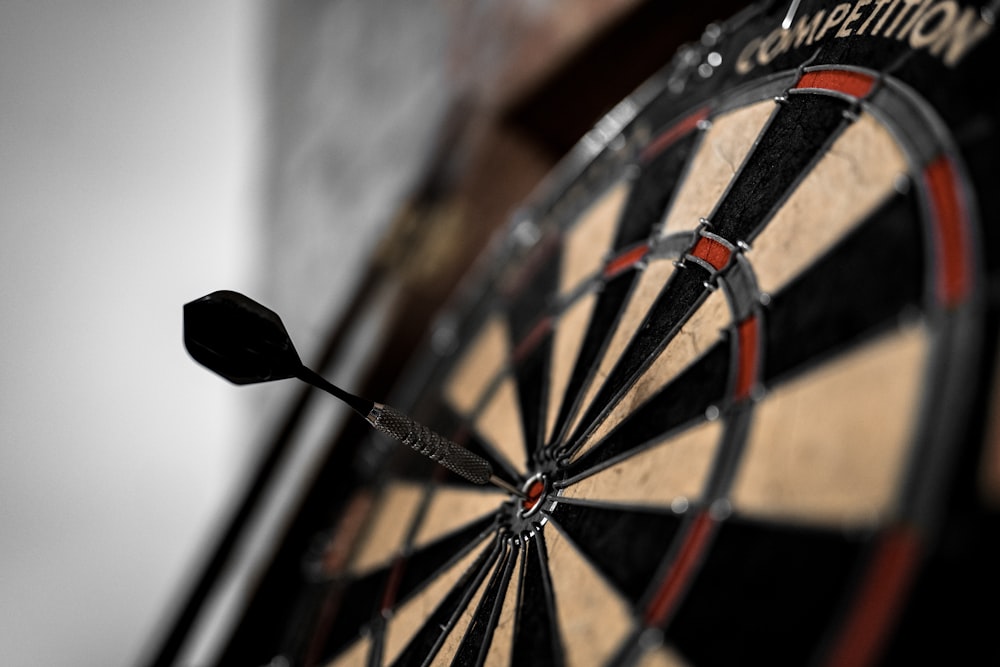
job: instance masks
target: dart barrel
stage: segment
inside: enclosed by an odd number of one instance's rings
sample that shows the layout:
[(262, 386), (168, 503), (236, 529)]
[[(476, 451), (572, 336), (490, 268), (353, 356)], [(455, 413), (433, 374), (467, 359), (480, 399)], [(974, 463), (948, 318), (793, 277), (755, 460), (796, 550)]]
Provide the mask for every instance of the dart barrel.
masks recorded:
[(390, 406), (376, 403), (366, 417), (369, 424), (384, 434), (399, 441), (473, 483), (483, 485), (489, 483), (492, 476), (492, 469), (489, 462), (450, 440), (445, 438)]

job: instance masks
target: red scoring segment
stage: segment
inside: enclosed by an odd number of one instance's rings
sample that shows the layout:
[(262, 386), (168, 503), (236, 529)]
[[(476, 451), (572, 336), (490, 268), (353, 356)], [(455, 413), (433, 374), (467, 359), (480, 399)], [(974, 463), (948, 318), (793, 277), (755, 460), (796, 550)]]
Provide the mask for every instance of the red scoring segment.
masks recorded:
[(522, 501), (522, 506), (525, 511), (530, 511), (535, 507), (541, 498), (545, 488), (545, 483), (541, 480), (535, 480), (529, 487), (526, 492), (527, 498)]
[(406, 565), (405, 557), (399, 555), (393, 563), (389, 578), (383, 593), (380, 610), (384, 613), (389, 611), (396, 605), (398, 591)]
[(830, 658), (826, 663), (827, 667), (845, 667), (870, 664), (875, 661), (912, 580), (920, 554), (920, 540), (915, 531), (905, 526), (897, 526), (882, 537), (873, 560), (868, 569), (860, 593), (851, 610)]
[(685, 538), (677, 557), (644, 614), (644, 621), (647, 626), (664, 626), (669, 620), (682, 594), (688, 586), (717, 527), (717, 523), (706, 513), (701, 513), (695, 519)]
[(923, 178), (930, 197), (929, 203), (934, 219), (934, 227), (937, 238), (936, 249), (938, 266), (937, 275), (937, 297), (946, 306), (955, 306), (966, 297), (971, 287), (970, 261), (967, 257), (968, 244), (966, 218), (966, 213), (958, 191), (954, 168), (947, 156), (942, 155), (930, 163), (923, 172)]
[(757, 375), (759, 322), (757, 316), (751, 316), (740, 323), (737, 328), (738, 364), (734, 393), (736, 400), (742, 400), (749, 397), (753, 388)]
[(649, 244), (643, 244), (627, 250), (609, 260), (604, 269), (603, 274), (604, 278), (611, 278), (616, 276), (644, 259), (650, 250)]
[(514, 349), (512, 355), (515, 363), (519, 364), (527, 358), (552, 330), (553, 320), (551, 316), (545, 316), (537, 322), (529, 332)]
[(697, 128), (700, 122), (707, 120), (709, 113), (707, 107), (697, 110), (662, 133), (657, 137), (641, 152), (640, 161), (647, 162), (663, 151), (682, 137)]
[(711, 265), (716, 271), (720, 271), (727, 266), (732, 256), (732, 252), (727, 246), (720, 242), (708, 237), (702, 236), (698, 241), (690, 253), (691, 256), (701, 259)]
[(860, 72), (848, 70), (827, 69), (804, 73), (795, 86), (796, 89), (819, 89), (835, 91), (857, 98), (864, 98), (872, 91), (875, 81), (873, 76)]

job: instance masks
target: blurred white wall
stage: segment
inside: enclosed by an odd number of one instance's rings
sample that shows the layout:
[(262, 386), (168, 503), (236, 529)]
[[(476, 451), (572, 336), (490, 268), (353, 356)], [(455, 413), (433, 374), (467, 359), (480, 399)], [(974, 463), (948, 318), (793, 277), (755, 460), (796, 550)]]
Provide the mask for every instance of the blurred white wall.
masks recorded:
[(0, 442), (0, 654), (5, 665), (135, 665), (215, 526), (245, 460), (234, 436), (241, 392), (194, 364), (182, 348), (182, 303), (220, 287), (254, 291), (257, 135), (260, 125), (258, 91), (262, 63), (259, 2), (247, 0), (145, 2), (0, 0)]

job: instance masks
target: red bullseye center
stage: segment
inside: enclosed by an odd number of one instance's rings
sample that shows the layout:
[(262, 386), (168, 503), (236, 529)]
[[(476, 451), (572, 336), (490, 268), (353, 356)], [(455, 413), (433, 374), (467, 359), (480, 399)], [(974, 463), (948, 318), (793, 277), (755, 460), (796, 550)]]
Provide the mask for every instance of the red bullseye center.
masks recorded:
[(528, 484), (524, 491), (527, 496), (522, 502), (522, 506), (525, 511), (529, 511), (535, 508), (542, 496), (545, 490), (545, 484), (543, 479), (535, 479)]

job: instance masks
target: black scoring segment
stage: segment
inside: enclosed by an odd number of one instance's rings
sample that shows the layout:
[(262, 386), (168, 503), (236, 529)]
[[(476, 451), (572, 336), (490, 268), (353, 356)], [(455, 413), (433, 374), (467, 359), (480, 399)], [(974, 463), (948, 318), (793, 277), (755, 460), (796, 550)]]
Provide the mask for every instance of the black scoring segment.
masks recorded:
[(733, 518), (720, 525), (712, 550), (664, 636), (694, 665), (762, 664), (791, 667), (810, 664), (827, 628), (842, 607), (863, 562), (871, 538), (870, 534), (819, 530), (796, 526), (749, 522)]
[(652, 229), (663, 220), (668, 205), (699, 137), (699, 133), (691, 132), (681, 138), (641, 168), (641, 172), (635, 181), (626, 204), (621, 223), (617, 231), (614, 248), (616, 252), (648, 238)]
[[(324, 641), (322, 652), (325, 662), (335, 657), (361, 635), (362, 628), (368, 625), (377, 615), (384, 590), (391, 570), (391, 566), (371, 572), (350, 582), (342, 592), (332, 592), (343, 601), (339, 606), (335, 621), (330, 627), (329, 632)], [(331, 585), (335, 587), (342, 586), (339, 582)]]
[(508, 542), (502, 557), (493, 572), (452, 664), (458, 666), (482, 665), (490, 647), (504, 601), (504, 595), (507, 590), (517, 559), (517, 550)]
[(450, 632), (475, 593), (500, 555), (500, 542), (498, 538), (483, 549), (473, 566), (465, 573), (444, 599), (430, 615), (397, 659), (393, 664), (400, 667), (423, 664), (438, 651), (445, 636)]
[[(396, 561), (349, 582), (342, 593), (341, 600), (348, 601), (340, 605), (323, 649), (323, 654), (327, 660), (333, 658), (359, 636), (363, 628), (379, 615), (382, 605), (386, 600), (386, 590), (394, 574), (399, 577), (397, 587), (391, 594), (394, 600), (390, 606), (395, 607), (420, 590), (456, 560), (460, 558), (484, 539), (494, 528), (496, 521), (495, 515), (489, 515), (413, 552), (401, 561)], [(344, 585), (338, 582), (334, 586)]]
[(681, 519), (671, 512), (635, 509), (622, 507), (585, 505), (560, 502), (550, 516), (559, 529), (610, 583), (611, 582), (635, 607), (651, 582), (680, 526)]
[(407, 555), (396, 597), (399, 602), (403, 602), (429, 582), (451, 563), (461, 557), (495, 528), (497, 521), (496, 513), (491, 513)]
[(602, 416), (607, 413), (669, 342), (708, 292), (705, 283), (710, 276), (706, 270), (694, 264), (688, 264), (686, 268), (674, 273), (650, 309), (648, 315), (631, 340), (588, 408), (577, 430), (569, 440), (571, 444), (579, 442), (584, 434), (595, 427)]
[(524, 440), (527, 449), (524, 460), (515, 462), (527, 467), (531, 456), (541, 447), (544, 439), (545, 415), (548, 384), (549, 363), (552, 347), (552, 336), (550, 331), (544, 334), (541, 341), (535, 345), (515, 367)]
[(515, 293), (509, 294), (505, 300), (505, 312), (510, 330), (511, 343), (515, 351), (529, 339), (543, 317), (547, 315), (558, 286), (561, 253), (552, 251), (554, 248), (533, 262), (527, 273), (519, 277), (519, 290)]
[(710, 217), (714, 232), (733, 242), (751, 239), (808, 168), (846, 123), (845, 112), (849, 107), (848, 101), (826, 96), (794, 95), (785, 100), (761, 136), (725, 195)]
[(624, 310), (627, 302), (627, 296), (633, 287), (637, 275), (635, 271), (628, 271), (611, 279), (604, 284), (599, 295), (570, 378), (563, 396), (563, 400), (554, 428), (554, 441), (558, 442), (562, 432), (566, 429), (575, 410), (590, 377), (595, 372), (603, 351), (609, 341), (619, 317)]
[(561, 667), (564, 663), (564, 653), (555, 613), (555, 604), (548, 572), (548, 557), (540, 533), (523, 541), (524, 554), (519, 591), (511, 661), (511, 665), (542, 665)]
[(780, 381), (787, 375), (795, 373), (811, 362), (827, 357), (870, 332), (897, 325), (900, 317), (907, 309), (919, 307), (923, 296), (924, 265), (917, 216), (916, 203), (911, 195), (899, 195), (892, 198), (848, 236), (780, 292), (772, 296), (765, 320), (766, 337), (764, 380), (768, 383)]
[(556, 252), (554, 244), (550, 244), (543, 256), (532, 263), (530, 280), (524, 280), (520, 291), (509, 296), (505, 311), (509, 326), (512, 345), (512, 371), (516, 383), (524, 441), (527, 450), (522, 460), (513, 462), (518, 465), (526, 466), (531, 455), (541, 444), (544, 438), (544, 409), (552, 341), (550, 310), (557, 289), (560, 272), (560, 253)]
[(707, 409), (713, 405), (717, 405), (725, 399), (731, 354), (729, 341), (721, 341), (618, 425), (599, 446), (594, 447), (567, 469), (571, 477), (609, 461), (623, 457), (651, 442), (660, 439), (682, 427), (703, 419)]

